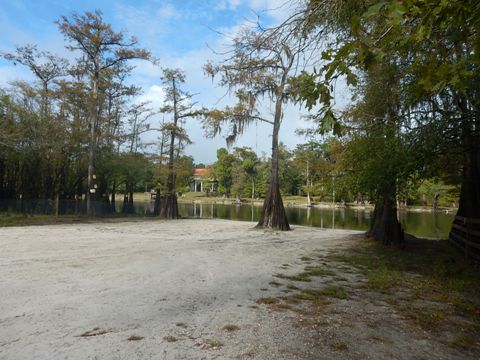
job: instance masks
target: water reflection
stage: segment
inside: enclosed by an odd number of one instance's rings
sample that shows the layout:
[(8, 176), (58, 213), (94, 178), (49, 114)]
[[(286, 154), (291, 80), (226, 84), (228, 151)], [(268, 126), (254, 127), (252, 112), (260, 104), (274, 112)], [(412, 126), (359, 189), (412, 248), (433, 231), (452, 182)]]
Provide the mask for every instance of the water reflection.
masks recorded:
[[(370, 223), (371, 211), (362, 209), (338, 208), (334, 209), (330, 208), (311, 208), (287, 207), (286, 210), (288, 220), (293, 225), (300, 225), (324, 228), (328, 228), (362, 230), (367, 230)], [(399, 219), (407, 232), (419, 237), (436, 238), (447, 238), (455, 214), (409, 212), (401, 211), (399, 214)], [(261, 211), (261, 206), (243, 205), (206, 204), (196, 203), (187, 204), (181, 203), (179, 206), (180, 215), (187, 217), (228, 219), (254, 222), (258, 221)]]

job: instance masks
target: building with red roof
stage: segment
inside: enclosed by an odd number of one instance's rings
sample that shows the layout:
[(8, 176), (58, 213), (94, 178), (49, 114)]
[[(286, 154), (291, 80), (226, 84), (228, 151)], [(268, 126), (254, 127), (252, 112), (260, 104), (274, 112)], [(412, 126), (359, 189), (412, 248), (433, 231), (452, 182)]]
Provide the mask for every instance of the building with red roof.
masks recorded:
[(196, 192), (206, 192), (208, 193), (213, 192), (217, 192), (218, 183), (214, 176), (209, 168), (195, 168), (193, 172), (194, 182), (191, 187), (191, 191)]

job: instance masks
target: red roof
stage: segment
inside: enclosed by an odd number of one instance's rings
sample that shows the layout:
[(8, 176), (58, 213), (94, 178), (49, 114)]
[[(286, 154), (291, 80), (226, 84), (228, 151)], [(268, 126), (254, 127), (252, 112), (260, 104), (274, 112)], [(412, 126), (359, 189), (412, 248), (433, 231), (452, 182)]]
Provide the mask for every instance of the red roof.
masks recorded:
[(194, 171), (194, 176), (200, 176), (207, 175), (209, 174), (209, 170), (206, 168), (195, 168)]

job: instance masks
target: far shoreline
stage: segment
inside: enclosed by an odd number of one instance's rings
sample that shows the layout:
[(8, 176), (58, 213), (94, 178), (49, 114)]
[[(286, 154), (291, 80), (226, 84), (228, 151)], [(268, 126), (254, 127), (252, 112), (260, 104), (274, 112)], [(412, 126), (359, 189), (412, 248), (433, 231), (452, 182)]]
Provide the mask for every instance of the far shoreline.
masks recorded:
[[(221, 205), (243, 205), (241, 206), (252, 205), (256, 207), (260, 207), (263, 206), (263, 199), (256, 199), (253, 201), (250, 199), (246, 200), (244, 199), (239, 202), (233, 198), (220, 198), (216, 197), (208, 198), (209, 197), (201, 198), (182, 198), (181, 195), (178, 199), (178, 203), (184, 204)], [(294, 201), (288, 201), (288, 198), (283, 202), (285, 207), (302, 208), (333, 209), (331, 208), (340, 209), (345, 209), (369, 211), (374, 211), (374, 204), (366, 204), (364, 205), (348, 203), (343, 204), (341, 203), (334, 203), (336, 204), (322, 202), (320, 203), (314, 203), (308, 207), (306, 202), (301, 203)], [(417, 206), (402, 206), (397, 208), (398, 211), (414, 212), (421, 213), (432, 213), (436, 212), (440, 213), (453, 214), (457, 212), (458, 208), (450, 207), (439, 207), (435, 210), (430, 206)]]

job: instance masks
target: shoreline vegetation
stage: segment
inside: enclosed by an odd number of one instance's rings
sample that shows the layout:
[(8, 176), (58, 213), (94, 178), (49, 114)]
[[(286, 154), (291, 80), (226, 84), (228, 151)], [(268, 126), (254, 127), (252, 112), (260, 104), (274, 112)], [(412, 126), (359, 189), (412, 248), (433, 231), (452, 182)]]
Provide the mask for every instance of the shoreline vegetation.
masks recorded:
[[(237, 204), (242, 205), (246, 205), (263, 206), (263, 198), (256, 198), (252, 200), (251, 198), (241, 198), (239, 202), (235, 197), (207, 196), (203, 193), (198, 195), (195, 195), (199, 193), (187, 193), (178, 197), (178, 202), (183, 203), (212, 204), (233, 205)], [(282, 198), (285, 206), (288, 207), (307, 207), (307, 196), (283, 196)], [(346, 208), (373, 211), (375, 205), (367, 202), (365, 204), (344, 202), (340, 201), (335, 203), (335, 208)], [(399, 206), (398, 210), (402, 211), (417, 212), (433, 212), (436, 210), (431, 206), (408, 205), (406, 206)], [(311, 203), (311, 207), (316, 208), (332, 208), (333, 206), (332, 202), (322, 201), (317, 201), (314, 197)], [(458, 208), (456, 207), (437, 207), (436, 212), (455, 213)], [(137, 201), (143, 201), (140, 196), (144, 196), (144, 201), (151, 195), (148, 193), (137, 193)]]
[[(159, 217), (140, 216), (136, 214), (112, 213), (105, 216), (93, 217), (82, 214), (65, 214), (57, 216), (53, 214), (26, 214), (14, 212), (0, 212), (0, 227), (11, 226), (43, 225), (50, 224), (61, 224), (78, 223), (127, 220), (132, 221), (135, 219), (142, 220), (149, 219), (154, 220)], [(204, 193), (188, 193), (178, 196), (178, 204), (239, 205), (252, 205), (260, 208), (263, 204), (263, 199), (259, 198), (255, 199), (240, 199), (240, 203), (235, 197), (208, 196)], [(283, 196), (285, 207), (298, 208), (307, 208), (307, 198), (302, 196)], [(363, 204), (335, 202), (335, 209), (350, 209), (362, 211), (373, 211), (374, 206), (368, 203)], [(431, 213), (435, 210), (430, 206), (403, 206), (398, 208), (398, 211), (402, 211), (424, 213)], [(152, 201), (148, 192), (140, 193), (133, 194), (134, 202), (140, 203)], [(322, 209), (332, 209), (332, 203), (326, 202), (312, 201), (311, 208)], [(439, 207), (436, 211), (440, 213), (455, 214), (458, 208), (450, 207)]]

